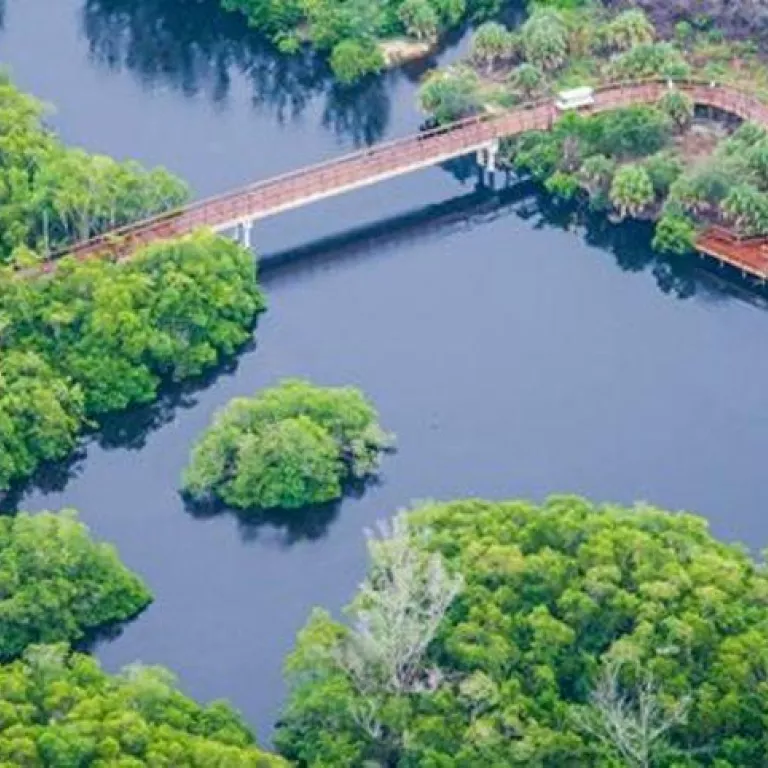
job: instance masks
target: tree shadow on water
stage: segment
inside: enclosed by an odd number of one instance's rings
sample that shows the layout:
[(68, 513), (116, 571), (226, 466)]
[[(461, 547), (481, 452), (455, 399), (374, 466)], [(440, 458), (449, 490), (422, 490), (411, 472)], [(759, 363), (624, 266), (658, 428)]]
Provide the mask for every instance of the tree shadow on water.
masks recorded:
[(64, 490), (68, 483), (80, 474), (83, 468), (87, 453), (87, 446), (81, 442), (66, 459), (56, 462), (46, 462), (40, 465), (34, 473), (28, 478), (13, 484), (9, 490), (4, 493), (0, 492), (0, 514), (10, 514), (18, 512), (22, 508), (22, 500), (28, 493), (37, 492), (44, 496), (59, 493)]
[(270, 42), (249, 27), (243, 14), (222, 10), (219, 0), (144, 0), (138, 3), (133, 0), (83, 0), (82, 23), (92, 59), (100, 65), (113, 70), (128, 70), (136, 76), (144, 87), (151, 89), (169, 88), (190, 97), (204, 96), (223, 109), (231, 93), (233, 76), (240, 74), (249, 83), (253, 107), (269, 109), (280, 122), (298, 118), (316, 97), (326, 98), (321, 122), (341, 136), (351, 136), (355, 143), (371, 143), (383, 135), (390, 116), (389, 96), (380, 79), (373, 78), (350, 90), (335, 86), (327, 63), (307, 48), (292, 56), (280, 54)]
[(297, 509), (263, 509), (243, 510), (235, 509), (215, 500), (201, 501), (192, 500), (185, 492), (179, 492), (186, 510), (194, 519), (207, 520), (224, 515), (233, 517), (236, 521), (239, 534), (243, 542), (275, 542), (280, 548), (289, 548), (296, 544), (321, 540), (326, 536), (332, 524), (338, 516), (344, 499), (351, 498), (361, 498), (367, 488), (379, 484), (377, 478), (370, 478), (365, 480), (351, 481), (345, 484), (343, 496), (339, 499), (325, 504), (312, 505)]
[(87, 631), (81, 639), (73, 643), (73, 649), (78, 652), (91, 654), (95, 652), (100, 645), (106, 644), (112, 642), (120, 637), (127, 626), (140, 618), (143, 613), (151, 607), (152, 603), (150, 603), (133, 616), (122, 621), (112, 622), (100, 627), (95, 628)]
[(172, 422), (180, 410), (187, 410), (194, 407), (198, 402), (198, 395), (223, 377), (235, 375), (239, 365), (240, 357), (256, 348), (256, 341), (252, 338), (247, 344), (239, 349), (235, 356), (228, 358), (198, 377), (181, 382), (168, 382), (162, 386), (157, 398), (153, 402), (110, 414), (102, 418), (92, 436), (97, 445), (105, 450), (122, 449), (137, 451), (144, 448), (149, 435)]
[(224, 515), (232, 516), (236, 521), (239, 534), (243, 542), (252, 542), (274, 540), (280, 547), (288, 548), (297, 543), (315, 541), (321, 539), (326, 535), (331, 524), (339, 514), (340, 501), (293, 510), (276, 509), (266, 510), (237, 510), (217, 502), (196, 502), (182, 494), (186, 511), (194, 518), (200, 520), (207, 520)]
[(565, 203), (554, 198), (535, 184), (530, 199), (517, 213), (521, 218), (533, 221), (536, 228), (555, 228), (568, 231), (577, 230), (589, 245), (611, 254), (616, 264), (622, 271), (637, 273), (647, 272), (651, 274), (659, 290), (663, 293), (682, 300), (689, 299), (702, 292), (707, 293), (713, 290), (712, 280), (702, 268), (702, 263), (693, 256), (663, 256), (654, 251), (651, 245), (653, 234), (653, 222), (632, 220), (614, 222), (605, 212), (592, 210), (581, 203)]

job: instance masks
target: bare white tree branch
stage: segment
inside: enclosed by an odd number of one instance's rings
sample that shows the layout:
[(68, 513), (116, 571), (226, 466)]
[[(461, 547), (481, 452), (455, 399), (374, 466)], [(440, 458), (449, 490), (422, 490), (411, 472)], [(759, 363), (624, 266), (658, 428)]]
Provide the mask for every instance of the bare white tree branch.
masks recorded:
[(619, 753), (631, 768), (650, 768), (659, 749), (664, 743), (664, 736), (672, 727), (685, 722), (690, 705), (690, 697), (684, 697), (669, 707), (663, 706), (660, 692), (651, 674), (646, 672), (637, 683), (625, 691), (620, 682), (621, 662), (610, 662), (605, 667), (590, 698), (590, 707), (577, 716), (577, 723), (583, 731), (593, 736)]
[(379, 536), (368, 533), (368, 545), (371, 561), (370, 575), (362, 585), (351, 610), (352, 626), (346, 640), (338, 649), (336, 660), (361, 694), (403, 694), (436, 688), (442, 678), (436, 669), (428, 669), (425, 664), (426, 651), (436, 634), (442, 619), (461, 588), (462, 578), (448, 574), (438, 553), (427, 555), (418, 545), (408, 526), (405, 513), (401, 513), (390, 524), (380, 523), (378, 527)]

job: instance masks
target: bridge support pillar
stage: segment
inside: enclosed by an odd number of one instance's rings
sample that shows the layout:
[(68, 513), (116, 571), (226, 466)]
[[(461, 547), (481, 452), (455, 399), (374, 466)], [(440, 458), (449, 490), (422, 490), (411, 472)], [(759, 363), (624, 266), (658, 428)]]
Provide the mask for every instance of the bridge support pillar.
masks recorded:
[(494, 140), (487, 145), (477, 150), (477, 162), (481, 167), (491, 173), (494, 173), (497, 169), (497, 161), (499, 149), (499, 144), (498, 140)]
[(480, 184), (485, 185), (487, 175), (490, 186), (495, 189), (495, 172), (497, 169), (497, 162), (499, 147), (498, 139), (493, 141), (477, 150), (477, 161), (479, 166), (480, 176)]
[(253, 221), (246, 221), (237, 225), (237, 231), (236, 240), (245, 248), (250, 249), (252, 244), (251, 239), (251, 235), (253, 227)]

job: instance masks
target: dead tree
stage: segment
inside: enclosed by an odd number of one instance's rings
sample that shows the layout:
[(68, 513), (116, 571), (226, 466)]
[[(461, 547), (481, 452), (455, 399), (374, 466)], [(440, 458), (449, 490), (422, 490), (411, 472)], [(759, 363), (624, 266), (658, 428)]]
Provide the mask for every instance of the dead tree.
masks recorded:
[(620, 679), (623, 662), (610, 662), (604, 669), (591, 695), (589, 707), (577, 716), (577, 723), (581, 729), (616, 751), (631, 768), (649, 768), (653, 765), (655, 757), (666, 744), (669, 731), (674, 727), (685, 722), (690, 705), (690, 696), (683, 697), (670, 706), (664, 704), (660, 690), (651, 674), (638, 671), (637, 681), (629, 686), (622, 686)]

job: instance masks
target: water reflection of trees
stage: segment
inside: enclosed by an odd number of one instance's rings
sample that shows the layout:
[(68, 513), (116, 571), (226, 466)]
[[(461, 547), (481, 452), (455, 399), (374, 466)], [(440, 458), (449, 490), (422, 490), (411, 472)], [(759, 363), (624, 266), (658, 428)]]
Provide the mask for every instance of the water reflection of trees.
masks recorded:
[(527, 204), (517, 211), (521, 217), (534, 221), (536, 228), (552, 227), (567, 230), (578, 229), (588, 244), (611, 254), (620, 270), (630, 272), (649, 272), (653, 277), (659, 290), (680, 299), (688, 299), (701, 292), (712, 292), (713, 281), (694, 257), (663, 257), (654, 252), (651, 246), (653, 228), (650, 222), (634, 221), (614, 222), (603, 212), (593, 212), (582, 206), (558, 203), (553, 197), (534, 185), (530, 185), (531, 194)]
[(244, 542), (275, 541), (279, 547), (289, 547), (301, 542), (319, 540), (326, 535), (333, 521), (337, 518), (340, 508), (340, 501), (296, 510), (265, 510), (245, 512), (231, 509), (215, 503), (203, 504), (184, 499), (185, 508), (192, 517), (203, 520), (222, 515), (228, 515), (236, 521), (239, 535)]
[(248, 80), (255, 108), (269, 108), (280, 122), (300, 116), (315, 97), (325, 99), (322, 121), (340, 135), (351, 136), (356, 143), (372, 142), (380, 138), (386, 127), (389, 115), (389, 101), (384, 79), (373, 79), (352, 90), (339, 88), (333, 85), (326, 65), (309, 51), (297, 56), (283, 56), (246, 25), (242, 16), (221, 11), (218, 0), (141, 0), (84, 0), (83, 25), (93, 59), (110, 69), (128, 69), (148, 88), (170, 87), (188, 96), (203, 95), (223, 107), (230, 94), (233, 74), (240, 73)]

